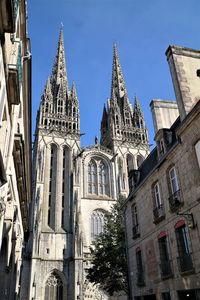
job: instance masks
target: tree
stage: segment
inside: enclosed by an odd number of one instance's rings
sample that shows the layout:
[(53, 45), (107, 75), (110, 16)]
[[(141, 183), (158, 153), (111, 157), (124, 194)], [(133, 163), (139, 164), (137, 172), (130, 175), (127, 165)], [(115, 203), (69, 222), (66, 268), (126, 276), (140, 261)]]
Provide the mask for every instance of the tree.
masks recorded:
[(127, 260), (126, 256), (125, 237), (125, 232), (122, 212), (121, 208), (124, 198), (120, 197), (120, 198), (113, 206), (110, 213), (107, 216), (106, 225), (105, 223), (104, 232), (99, 235), (95, 240), (90, 248), (91, 254), (91, 268), (88, 269), (87, 279), (92, 283), (97, 284), (111, 296), (116, 292), (124, 291), (128, 295)]

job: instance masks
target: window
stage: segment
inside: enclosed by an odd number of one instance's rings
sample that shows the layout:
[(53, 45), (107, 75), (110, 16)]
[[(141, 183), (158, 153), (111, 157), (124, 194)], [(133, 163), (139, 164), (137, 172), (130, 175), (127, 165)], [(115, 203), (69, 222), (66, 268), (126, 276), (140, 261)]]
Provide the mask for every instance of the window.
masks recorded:
[(137, 208), (136, 204), (133, 204), (131, 208), (132, 219), (132, 223), (133, 227), (132, 226), (133, 235), (133, 239), (134, 239), (140, 236), (139, 231), (138, 215)]
[(174, 165), (169, 171), (169, 176), (170, 184), (171, 192), (172, 194), (176, 193), (179, 189), (179, 188), (176, 172)]
[(66, 154), (67, 150), (65, 147), (63, 150), (63, 162), (62, 177), (62, 202), (61, 200), (62, 204), (61, 202), (62, 207), (61, 216), (61, 227), (64, 228), (64, 216), (65, 200), (65, 175), (66, 171), (65, 173), (66, 161)]
[(160, 189), (158, 181), (157, 183), (155, 183), (153, 187), (154, 198), (155, 204), (154, 202), (155, 207), (160, 207), (162, 203), (161, 202)]
[(105, 211), (101, 210), (94, 210), (91, 216), (91, 239), (94, 240), (98, 235), (104, 231), (105, 220), (106, 216)]
[(195, 145), (195, 149), (198, 162), (199, 167), (200, 169), (200, 139)]
[(53, 218), (52, 218), (54, 202), (56, 193), (55, 189), (56, 185), (56, 178), (57, 160), (56, 162), (57, 151), (56, 147), (53, 143), (51, 146), (51, 149), (50, 163), (49, 178), (49, 186), (48, 205), (48, 212), (47, 223), (50, 228), (53, 224), (52, 223)]
[(144, 286), (145, 284), (144, 275), (144, 271), (142, 259), (142, 254), (140, 249), (139, 249), (137, 250), (136, 251), (136, 257), (137, 273), (137, 285), (140, 286)]
[(108, 169), (104, 162), (100, 159), (96, 158), (90, 161), (88, 165), (88, 193), (90, 194), (94, 194), (100, 196), (106, 195), (109, 196), (109, 186), (108, 173)]
[(176, 171), (175, 167), (174, 166), (170, 168), (168, 173), (169, 183), (170, 194), (169, 201), (171, 211), (175, 211), (181, 204), (182, 203), (180, 193), (179, 186), (177, 178)]
[(142, 163), (144, 160), (144, 158), (140, 155), (138, 155), (137, 158), (137, 167), (139, 168)]
[(164, 278), (170, 277), (172, 275), (171, 264), (170, 260), (169, 259), (168, 246), (167, 242), (167, 238), (166, 234), (163, 234), (158, 240), (159, 249), (160, 257), (160, 261), (161, 277)]
[(58, 113), (62, 113), (63, 111), (63, 101), (59, 99), (58, 102)]
[(103, 195), (106, 194), (107, 194), (107, 185), (106, 174), (107, 176), (106, 172), (106, 168), (105, 166), (101, 161), (98, 166), (98, 171), (99, 179), (98, 183), (99, 189), (99, 194)]
[(176, 237), (177, 241), (178, 253), (179, 254), (178, 261), (180, 271), (183, 272), (193, 270), (193, 266), (190, 248), (190, 242), (188, 230), (188, 227), (185, 225), (183, 220), (180, 220), (175, 226)]
[(165, 150), (164, 139), (162, 138), (159, 143), (160, 149), (160, 153), (162, 156), (165, 152)]
[(95, 161), (91, 160), (89, 164), (88, 165), (88, 193), (93, 194), (97, 194), (97, 167)]
[(128, 173), (132, 170), (134, 169), (134, 163), (133, 156), (131, 154), (127, 154), (126, 159), (127, 165), (127, 169)]
[(154, 219), (154, 223), (157, 223), (163, 219), (165, 214), (164, 211), (164, 207), (162, 203), (160, 190), (160, 186), (158, 181), (153, 185), (152, 189), (153, 199), (154, 210), (153, 208)]
[(45, 300), (62, 300), (63, 298), (63, 285), (62, 281), (59, 276), (55, 273), (52, 273), (48, 279), (47, 280), (45, 286)]

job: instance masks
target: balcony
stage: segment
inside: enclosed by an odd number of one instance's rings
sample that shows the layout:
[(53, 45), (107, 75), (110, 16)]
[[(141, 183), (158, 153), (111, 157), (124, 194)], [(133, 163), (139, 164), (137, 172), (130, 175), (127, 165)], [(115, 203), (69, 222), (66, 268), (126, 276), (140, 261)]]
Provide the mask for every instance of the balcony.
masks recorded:
[(178, 257), (177, 258), (179, 269), (179, 270), (181, 273), (190, 272), (194, 272), (194, 267), (193, 265), (191, 253), (186, 253), (188, 254), (184, 254)]
[(133, 225), (132, 232), (133, 236), (131, 237), (134, 239), (138, 238), (140, 235), (139, 229), (139, 225), (138, 224), (134, 226)]
[(171, 266), (171, 261), (169, 260), (162, 260), (160, 264), (161, 276), (162, 279), (166, 279), (170, 277), (172, 277), (173, 274)]
[(182, 203), (180, 195), (180, 190), (177, 190), (176, 192), (171, 195), (168, 199), (169, 200), (170, 210), (172, 211), (176, 211), (179, 206), (183, 204)]
[(0, 32), (2, 33), (6, 32), (10, 33), (14, 33), (16, 30), (16, 22), (18, 14), (19, 6), (19, 0), (2, 0), (0, 6)]
[(13, 45), (13, 47), (11, 53), (11, 57), (10, 62), (8, 65), (8, 84), (9, 98), (9, 102), (10, 104), (14, 104), (16, 105), (20, 103), (20, 91), (22, 80), (22, 58), (21, 47), (21, 43), (20, 41), (16, 41)]
[(136, 282), (137, 286), (141, 286), (139, 287), (145, 286), (145, 283), (144, 272), (145, 271), (141, 270), (136, 274), (137, 276), (137, 281)]
[(153, 210), (154, 220), (155, 225), (157, 223), (158, 223), (165, 218), (165, 215), (164, 208), (163, 204), (161, 204)]

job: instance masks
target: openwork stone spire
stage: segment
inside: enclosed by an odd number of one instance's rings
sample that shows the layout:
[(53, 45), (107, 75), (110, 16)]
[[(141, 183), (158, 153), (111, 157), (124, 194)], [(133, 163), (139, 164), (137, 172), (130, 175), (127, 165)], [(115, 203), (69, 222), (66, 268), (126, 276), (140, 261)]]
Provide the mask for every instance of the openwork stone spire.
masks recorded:
[(79, 105), (76, 91), (75, 84), (73, 83), (71, 92), (68, 87), (66, 65), (64, 47), (63, 29), (61, 29), (59, 36), (59, 40), (58, 45), (57, 52), (54, 63), (51, 76), (47, 81), (43, 94), (41, 98), (39, 125), (42, 128), (51, 132), (56, 131), (61, 133), (59, 134), (67, 134), (80, 135), (80, 122)]
[(107, 109), (104, 107), (101, 125), (101, 144), (107, 147), (112, 148), (114, 144), (119, 143), (127, 143), (131, 145), (139, 145), (139, 144), (148, 148), (148, 141), (147, 130), (145, 126), (144, 118), (138, 101), (135, 96), (134, 111), (128, 98), (128, 97), (124, 79), (118, 56), (117, 51), (116, 45), (114, 45), (113, 54), (112, 78), (111, 93), (111, 97), (108, 101)]
[(114, 44), (113, 49), (113, 60), (112, 77), (111, 96), (111, 97), (113, 100), (115, 96), (117, 98), (121, 98), (128, 93), (126, 91), (125, 83), (119, 60), (119, 57), (118, 57), (116, 44)]
[(62, 27), (60, 31), (59, 38), (57, 52), (54, 63), (52, 71), (51, 80), (53, 86), (58, 85), (62, 85), (66, 92), (68, 93), (68, 84), (66, 66), (65, 56), (64, 45), (63, 30)]

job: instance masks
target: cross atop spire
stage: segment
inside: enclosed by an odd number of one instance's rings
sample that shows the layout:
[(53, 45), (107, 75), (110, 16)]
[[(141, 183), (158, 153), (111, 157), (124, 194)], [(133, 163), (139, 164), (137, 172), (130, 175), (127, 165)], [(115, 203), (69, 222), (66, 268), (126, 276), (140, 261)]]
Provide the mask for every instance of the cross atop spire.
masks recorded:
[(53, 85), (62, 85), (64, 89), (67, 93), (68, 91), (68, 86), (67, 75), (66, 66), (65, 55), (64, 46), (63, 29), (63, 25), (60, 30), (58, 45), (57, 52), (52, 70), (51, 81)]
[(112, 77), (111, 96), (112, 99), (116, 97), (117, 98), (121, 98), (126, 94), (127, 94), (124, 80), (123, 75), (121, 68), (117, 51), (117, 47), (115, 43), (113, 46), (113, 62)]

